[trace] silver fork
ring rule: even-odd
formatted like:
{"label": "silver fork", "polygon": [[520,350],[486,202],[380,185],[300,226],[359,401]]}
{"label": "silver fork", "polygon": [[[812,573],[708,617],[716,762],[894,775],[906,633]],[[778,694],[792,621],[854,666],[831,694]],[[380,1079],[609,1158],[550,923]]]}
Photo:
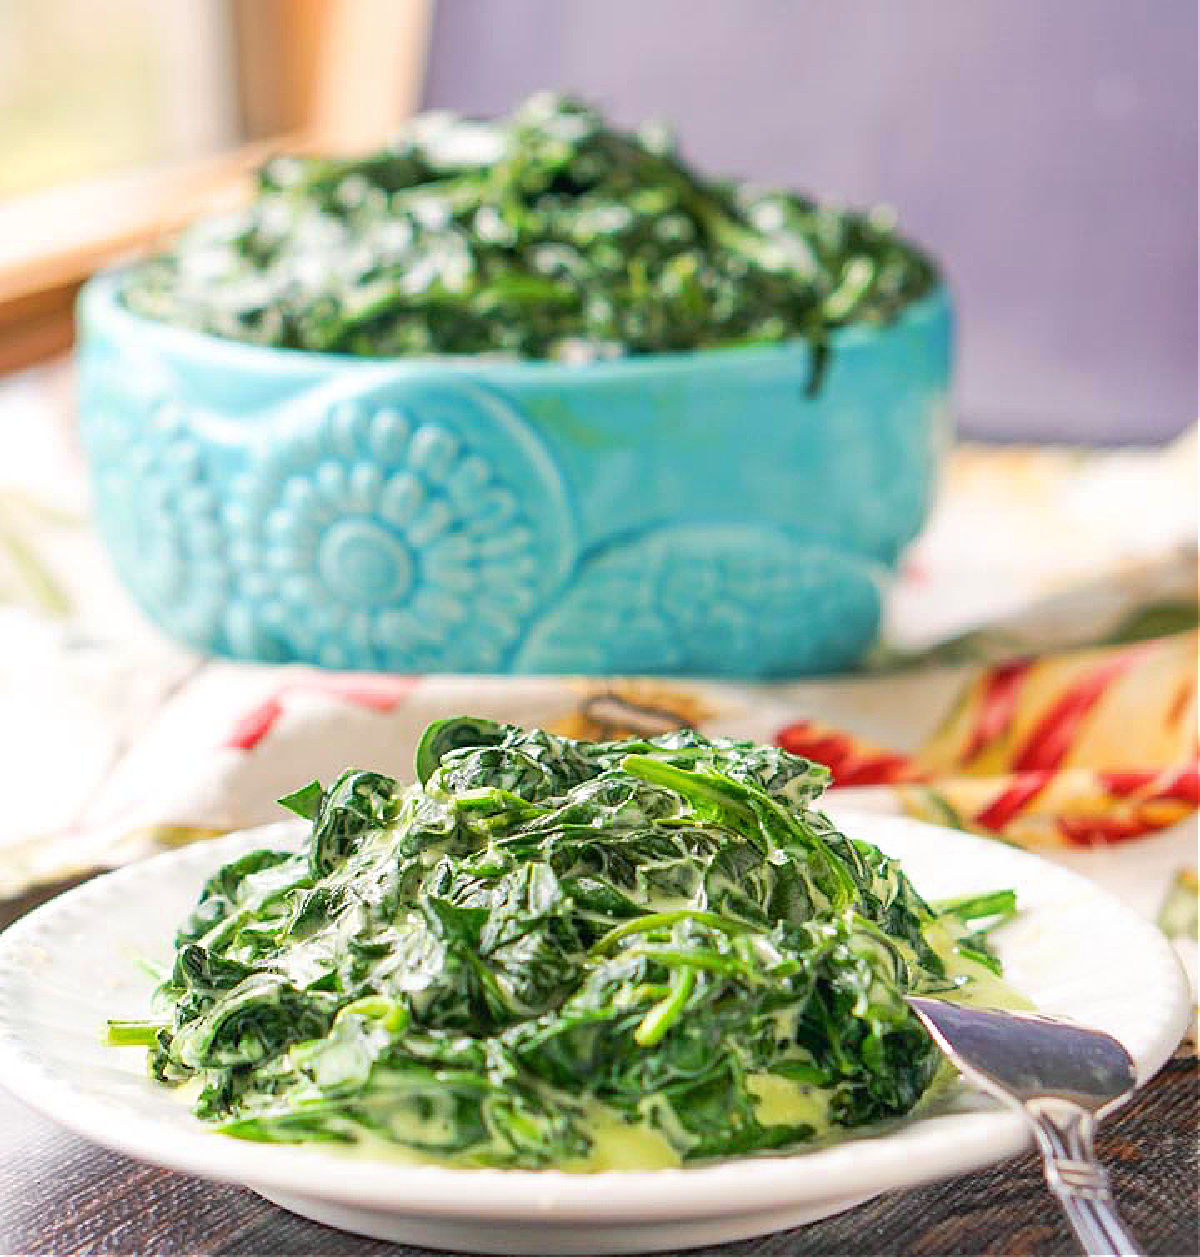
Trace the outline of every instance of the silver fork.
{"label": "silver fork", "polygon": [[1142,1252],[1117,1215],[1106,1171],[1096,1159],[1093,1141],[1096,1120],[1121,1104],[1133,1090],[1137,1074],[1132,1060],[1119,1041],[1104,1033],[1038,1015],[974,1009],[931,998],[910,995],[906,1001],[929,1031],[935,1043],[968,1080],[1022,1114],[1032,1128],[1042,1156],[1047,1184],[1058,1198],[1084,1251],[1094,1257],[1138,1257]]}

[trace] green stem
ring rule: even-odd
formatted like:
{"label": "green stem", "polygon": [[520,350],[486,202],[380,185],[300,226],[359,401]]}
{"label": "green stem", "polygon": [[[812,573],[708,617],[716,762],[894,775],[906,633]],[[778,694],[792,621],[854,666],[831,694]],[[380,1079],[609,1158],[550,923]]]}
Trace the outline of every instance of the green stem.
{"label": "green stem", "polygon": [[643,1047],[650,1047],[659,1043],[673,1024],[680,1018],[694,987],[695,976],[693,968],[681,968],[672,975],[670,995],[650,1009],[634,1034],[635,1043]]}
{"label": "green stem", "polygon": [[141,1020],[110,1020],[106,1021],[106,1043],[111,1046],[152,1046],[156,1043],[158,1032],[166,1027],[164,1023]]}
{"label": "green stem", "polygon": [[683,920],[692,920],[732,934],[750,933],[749,927],[712,913],[696,909],[680,909],[668,912],[650,913],[625,922],[609,931],[591,947],[589,954],[594,956],[607,951],[620,939],[671,925]]}
{"label": "green stem", "polygon": [[752,975],[746,972],[746,966],[735,959],[712,951],[682,951],[652,947],[635,948],[634,953],[669,968],[684,968],[701,969],[728,975],[740,975],[752,981]]}
{"label": "green stem", "polygon": [[937,915],[951,915],[962,921],[967,922],[993,917],[998,917],[1004,920],[1010,919],[1015,915],[1017,907],[1015,890],[1008,889],[979,894],[954,897],[935,901],[930,906]]}
{"label": "green stem", "polygon": [[956,950],[961,957],[972,961],[982,966],[999,977],[1003,971],[998,959],[986,952],[976,948],[965,942],[959,942],[956,946]]}

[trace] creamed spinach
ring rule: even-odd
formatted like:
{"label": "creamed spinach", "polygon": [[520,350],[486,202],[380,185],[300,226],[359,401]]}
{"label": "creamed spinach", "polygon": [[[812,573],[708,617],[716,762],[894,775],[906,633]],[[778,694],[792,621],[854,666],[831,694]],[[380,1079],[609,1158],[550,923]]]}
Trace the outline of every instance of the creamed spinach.
{"label": "creamed spinach", "polygon": [[812,806],[829,779],[825,769],[778,749],[680,732],[649,740],[589,744],[472,717],[431,725],[417,754],[418,784],[407,788],[376,772],[348,771],[327,790],[314,783],[283,801],[313,824],[300,852],[255,850],[215,872],[177,934],[174,967],[159,993],[164,1016],[158,1024],[112,1023],[113,1041],[149,1043],[151,1071],[167,1084],[196,1081],[195,1113],[229,1135],[265,1141],[321,1141],[460,1164],[585,1169],[676,1164],[802,1144],[834,1128],[851,1128],[909,1112],[930,1084],[939,1056],[902,1001],[906,991],[957,994],[999,968],[980,931],[967,927],[1012,913],[1007,891],[932,909],[878,848],[846,837]]}
{"label": "creamed spinach", "polygon": [[364,356],[487,354],[580,361],[630,354],[806,339],[822,363],[830,332],[849,323],[887,323],[938,283],[937,269],[925,254],[897,234],[889,214],[840,211],[793,192],[701,177],[681,159],[661,126],[626,132],[612,127],[597,110],[573,100],[541,93],[504,119],[486,123],[438,112],[417,118],[391,145],[362,157],[278,156],[261,168],[256,197],[238,212],[200,220],[165,251],[133,268],[123,291],[127,306],[149,317],[256,344]]}

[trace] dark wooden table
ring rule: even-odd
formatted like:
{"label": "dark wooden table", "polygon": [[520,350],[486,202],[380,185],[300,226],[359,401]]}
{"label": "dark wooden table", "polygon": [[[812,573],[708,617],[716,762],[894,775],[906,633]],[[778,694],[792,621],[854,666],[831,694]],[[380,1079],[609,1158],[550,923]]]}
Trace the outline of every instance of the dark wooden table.
{"label": "dark wooden table", "polygon": [[[388,1245],[337,1232],[287,1214],[244,1189],[204,1181],[148,1166],[90,1145],[47,1122],[0,1089],[0,1254],[232,1254],[344,1254],[417,1257],[426,1251]],[[909,1192],[888,1194],[839,1216],[796,1231],[695,1252],[724,1257],[798,1257],[802,1255],[884,1257],[960,1254],[1050,1255],[1077,1251],[1031,1155],[988,1171]],[[1197,1117],[1200,1088],[1195,1052],[1184,1048],[1167,1067],[1100,1135],[1100,1153],[1111,1171],[1117,1198],[1128,1222],[1150,1254],[1184,1257],[1200,1252],[1200,1210],[1198,1206]],[[0,903],[0,928],[29,905]]]}

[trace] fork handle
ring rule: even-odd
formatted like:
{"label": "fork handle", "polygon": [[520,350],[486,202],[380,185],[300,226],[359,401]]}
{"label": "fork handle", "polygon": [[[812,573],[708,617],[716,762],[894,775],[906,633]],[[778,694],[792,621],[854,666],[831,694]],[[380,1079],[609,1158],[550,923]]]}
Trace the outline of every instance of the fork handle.
{"label": "fork handle", "polygon": [[1027,1103],[1026,1108],[1032,1118],[1048,1185],[1057,1197],[1085,1253],[1092,1257],[1142,1257],[1143,1252],[1119,1218],[1112,1195],[1107,1174],[1096,1158],[1093,1139],[1095,1123],[1092,1114],[1077,1105],[1061,1099],[1045,1099]]}

